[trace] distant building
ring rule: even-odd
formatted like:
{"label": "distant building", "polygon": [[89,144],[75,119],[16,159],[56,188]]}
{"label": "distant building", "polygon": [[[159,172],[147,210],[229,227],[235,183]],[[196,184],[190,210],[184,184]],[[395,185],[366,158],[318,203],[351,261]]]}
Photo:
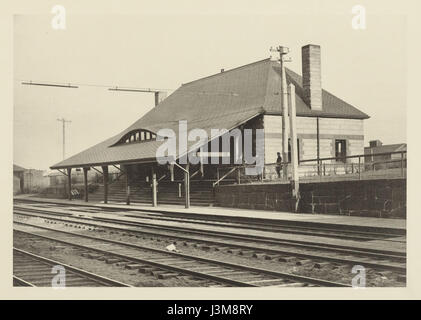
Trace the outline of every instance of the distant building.
{"label": "distant building", "polygon": [[37,192],[43,188],[48,187],[49,183],[49,179],[45,175],[45,171],[41,170],[33,169],[27,169],[14,164],[13,167],[13,194],[24,193],[30,193]]}
{"label": "distant building", "polygon": [[17,165],[14,164],[13,167],[13,194],[23,193],[23,183],[24,179],[23,174],[26,169]]}
{"label": "distant building", "polygon": [[369,146],[364,148],[365,162],[366,164],[375,163],[386,163],[390,161],[391,164],[395,162],[395,163],[402,158],[406,159],[407,143],[389,144],[385,145],[379,140],[373,140],[369,142]]}
{"label": "distant building", "polygon": [[[67,176],[61,172],[54,170],[50,170],[45,174],[48,178],[50,187],[65,186],[67,183]],[[84,178],[83,171],[78,168],[72,173],[72,184],[83,184]],[[88,179],[89,183],[96,183],[101,180],[102,174],[97,171],[93,170],[88,170]],[[120,171],[114,168],[110,168],[109,174],[113,176],[117,176]]]}

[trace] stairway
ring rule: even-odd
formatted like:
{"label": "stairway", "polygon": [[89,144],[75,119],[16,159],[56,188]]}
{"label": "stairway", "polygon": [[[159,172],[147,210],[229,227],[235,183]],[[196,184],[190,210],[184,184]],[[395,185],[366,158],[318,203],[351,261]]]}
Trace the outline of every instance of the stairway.
{"label": "stairway", "polygon": [[[163,180],[158,183],[158,189],[157,198],[158,204],[170,204],[183,205],[185,204],[184,181],[179,180],[172,182],[168,180]],[[190,188],[190,204],[196,206],[212,206],[214,202],[214,193],[212,183],[212,181],[204,180],[192,180]],[[149,183],[137,181],[137,182],[130,182],[130,201],[133,203],[143,203],[152,204],[152,191],[151,184]],[[126,202],[126,191],[124,178],[110,183],[108,187],[108,200],[111,202]],[[99,202],[104,200],[104,188],[101,184],[98,189],[89,195],[89,200],[97,201]],[[179,195],[179,183],[181,186],[181,198]]]}
{"label": "stairway", "polygon": [[[159,183],[158,188],[158,203],[167,204],[178,204],[182,205],[185,204],[185,200],[184,181],[175,181],[173,182],[164,180]],[[200,206],[212,206],[214,202],[214,193],[212,183],[212,181],[208,181],[192,180],[190,183],[190,201],[191,205]],[[181,198],[179,192],[179,185],[181,185]]]}

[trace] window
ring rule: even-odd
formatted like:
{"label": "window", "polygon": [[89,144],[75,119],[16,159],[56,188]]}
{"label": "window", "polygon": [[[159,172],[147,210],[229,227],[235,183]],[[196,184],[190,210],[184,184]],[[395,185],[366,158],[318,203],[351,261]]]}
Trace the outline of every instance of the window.
{"label": "window", "polygon": [[[291,141],[289,138],[288,145],[288,162],[291,162]],[[297,148],[298,164],[300,161],[300,147],[299,140],[297,137]]]}
{"label": "window", "polygon": [[346,162],[346,155],[347,157],[346,150],[346,140],[335,140],[335,153],[336,161]]}
{"label": "window", "polygon": [[156,140],[156,134],[146,130],[134,130],[124,135],[115,145],[126,144],[138,142],[141,142],[149,140]]}

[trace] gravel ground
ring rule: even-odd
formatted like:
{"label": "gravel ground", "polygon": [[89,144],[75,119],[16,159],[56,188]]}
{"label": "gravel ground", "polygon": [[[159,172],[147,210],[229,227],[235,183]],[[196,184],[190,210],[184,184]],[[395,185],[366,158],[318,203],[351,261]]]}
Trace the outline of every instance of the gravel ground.
{"label": "gravel ground", "polygon": [[136,270],[129,270],[124,268],[124,265],[114,264],[107,264],[106,262],[81,256],[81,250],[77,248],[63,245],[53,241],[41,239],[34,241],[28,241],[27,237],[22,237],[14,234],[14,246],[20,249],[48,258],[94,273],[131,285],[137,287],[197,287],[206,286],[209,282],[201,280],[194,280],[190,277],[184,276],[173,277],[166,279],[158,279],[153,275],[141,273]]}
{"label": "gravel ground", "polygon": [[[346,284],[351,284],[356,274],[352,273],[351,266],[343,266],[331,263],[320,266],[311,261],[305,261],[299,266],[300,259],[293,259],[285,262],[272,260],[266,260],[264,257],[260,258],[252,258],[251,253],[242,255],[239,252],[235,253],[228,253],[224,251],[219,251],[201,246],[195,246],[194,242],[185,243],[183,242],[176,242],[175,244],[180,253],[244,265],[263,268],[281,272],[286,272],[316,278],[339,282]],[[115,240],[154,248],[163,249],[173,241],[163,238],[147,236],[143,237],[139,236],[133,236],[133,233],[127,232],[118,232],[103,228],[106,232],[97,232],[92,230],[63,225],[59,223],[53,224],[44,223],[44,219],[36,218],[24,219],[29,223],[45,225],[60,230],[65,230]],[[401,282],[396,274],[386,271],[376,271],[367,267],[366,274],[367,280],[365,285],[376,287],[400,287],[405,286],[405,282]],[[156,285],[148,284],[146,286],[182,286],[184,284],[170,283],[163,281],[159,281]],[[52,258],[59,259],[56,252],[51,252]],[[91,263],[93,259],[88,259],[87,266]],[[122,268],[113,266],[121,272]],[[151,275],[147,281],[152,281],[155,279],[150,279]],[[101,261],[102,267],[106,264]],[[140,283],[139,286],[145,286]],[[109,277],[114,278],[111,274]],[[74,254],[72,259],[75,259]]]}
{"label": "gravel ground", "polygon": [[[212,225],[198,224],[193,220],[178,221],[178,217],[173,221],[154,219],[154,214],[149,214],[123,211],[111,212],[107,212],[101,211],[101,208],[83,207],[62,207],[52,206],[49,210],[75,215],[75,217],[79,214],[87,217],[110,218],[133,222],[145,222],[154,224],[158,226],[168,226],[194,228],[198,231],[202,230],[211,232],[214,231],[224,231],[241,235],[248,234],[252,235],[272,237],[277,239],[307,241],[311,243],[332,244],[364,248],[372,248],[392,250],[400,252],[406,252],[406,245],[405,241],[388,241],[396,239],[363,241],[357,240],[350,240],[328,237],[320,235],[312,234],[307,235],[276,231],[261,231],[248,228],[245,225],[244,228],[235,228],[227,226],[226,227],[218,226],[219,223],[212,222]],[[167,216],[161,218],[170,219],[172,218]],[[31,207],[33,204],[24,206]],[[205,220],[197,218],[202,222]],[[159,218],[158,214],[155,218]],[[229,224],[229,222],[223,222]]]}

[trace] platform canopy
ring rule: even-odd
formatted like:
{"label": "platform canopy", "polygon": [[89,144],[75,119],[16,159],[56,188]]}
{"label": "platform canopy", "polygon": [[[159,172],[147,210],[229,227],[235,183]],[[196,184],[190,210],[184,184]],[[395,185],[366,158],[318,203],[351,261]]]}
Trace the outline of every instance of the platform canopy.
{"label": "platform canopy", "polygon": [[[162,128],[172,129],[178,136],[178,125],[180,120],[187,120],[188,130],[198,128],[206,130],[210,138],[210,129],[225,129],[229,130],[237,127],[260,114],[281,115],[281,68],[278,62],[266,59],[260,61],[229,70],[184,84],[154,108],[122,132],[90,148],[53,165],[51,169],[131,163],[154,162],[157,149],[162,142],[154,140],[123,144],[117,144],[127,133],[136,130],[146,130],[156,134]],[[293,83],[296,88],[296,108],[297,116],[316,117],[327,117],[357,119],[367,119],[367,115],[351,105],[324,90],[322,94],[323,105],[321,110],[313,110],[303,102],[302,77],[291,70],[286,69],[287,83]]]}

